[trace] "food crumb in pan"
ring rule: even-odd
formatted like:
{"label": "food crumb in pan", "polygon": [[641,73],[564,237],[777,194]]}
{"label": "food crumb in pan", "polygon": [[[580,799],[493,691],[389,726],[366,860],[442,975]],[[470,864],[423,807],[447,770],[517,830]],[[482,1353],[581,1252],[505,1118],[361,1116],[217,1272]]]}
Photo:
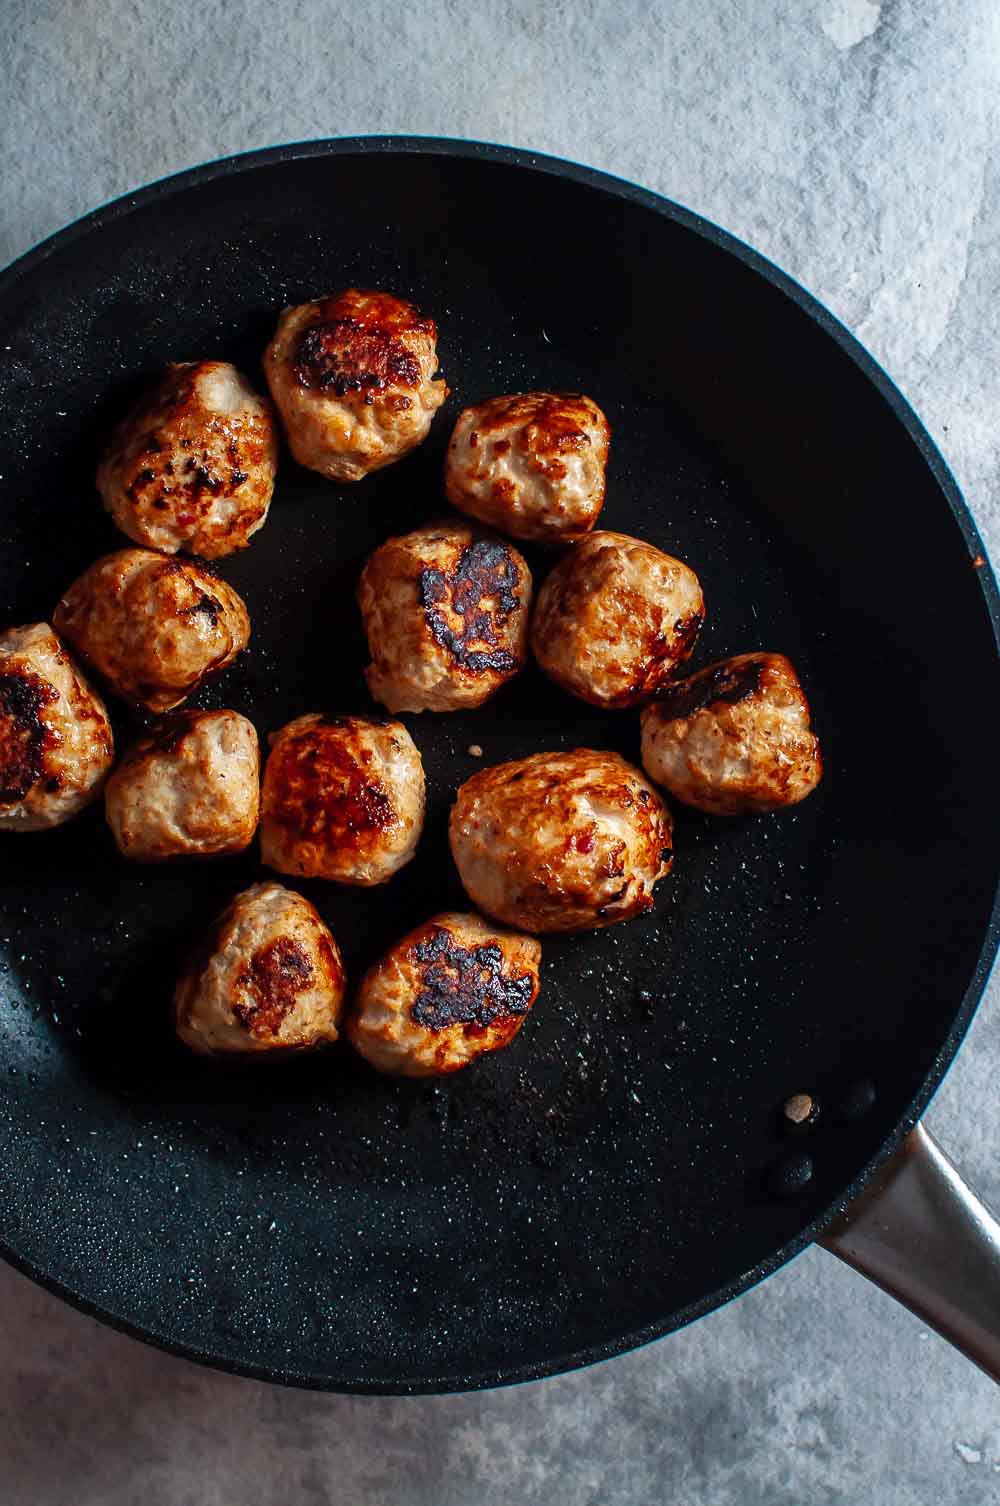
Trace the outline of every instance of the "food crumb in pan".
{"label": "food crumb in pan", "polygon": [[814,1126],[819,1116],[819,1101],[807,1093],[799,1092],[790,1096],[783,1105],[784,1127],[790,1132],[798,1132],[810,1129]]}
{"label": "food crumb in pan", "polygon": [[469,755],[474,758],[482,758],[484,750],[477,742],[469,745],[467,751]]}

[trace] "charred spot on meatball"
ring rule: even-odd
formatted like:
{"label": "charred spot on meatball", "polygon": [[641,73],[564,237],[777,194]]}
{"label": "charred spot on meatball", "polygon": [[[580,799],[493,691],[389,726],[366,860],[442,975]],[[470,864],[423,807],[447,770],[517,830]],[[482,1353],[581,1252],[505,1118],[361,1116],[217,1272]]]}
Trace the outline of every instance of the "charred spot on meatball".
{"label": "charred spot on meatball", "polygon": [[[272,754],[269,766],[272,793],[268,815],[279,824],[306,831],[315,838],[332,829],[362,838],[367,834],[382,832],[392,827],[398,819],[390,795],[381,782],[370,775],[338,739],[318,736],[310,729],[288,740]],[[336,719],[341,728],[347,719]]]}
{"label": "charred spot on meatball", "polygon": [[496,943],[470,948],[460,946],[446,927],[435,927],[431,937],[412,946],[411,957],[420,965],[423,988],[411,1008],[412,1019],[435,1032],[457,1024],[484,1030],[502,1018],[525,1014],[531,1006],[535,991],[535,981],[529,973],[513,976],[503,973],[504,956]]}
{"label": "charred spot on meatball", "polygon": [[313,966],[305,949],[298,941],[281,936],[253,953],[249,966],[236,980],[242,996],[233,1004],[233,1012],[250,1034],[259,1039],[274,1035],[294,1006],[298,995],[312,984],[314,976]]}
{"label": "charred spot on meatball", "polygon": [[182,610],[185,615],[202,615],[207,618],[213,627],[217,624],[222,611],[222,607],[219,601],[203,591],[196,602]]}
{"label": "charred spot on meatball", "polygon": [[672,646],[665,645],[665,649],[677,663],[683,662],[692,654],[695,643],[705,622],[705,610],[697,610],[677,619],[674,624],[674,642]]}
{"label": "charred spot on meatball", "polygon": [[760,659],[749,658],[741,662],[724,661],[698,672],[681,682],[665,688],[656,698],[656,705],[663,716],[670,719],[686,718],[698,710],[716,703],[735,704],[756,693],[760,687],[765,663]]}
{"label": "charred spot on meatball", "polygon": [[[420,594],[427,621],[435,641],[449,652],[457,663],[476,674],[491,670],[507,672],[517,668],[517,657],[508,650],[498,647],[498,630],[521,603],[517,593],[518,571],[509,548],[500,540],[478,540],[463,551],[455,570],[449,573],[433,568],[424,569],[420,576]],[[449,625],[444,607],[461,619],[461,627],[457,631]],[[487,650],[472,648],[476,642],[491,645]],[[495,602],[492,609],[484,603]]]}
{"label": "charred spot on meatball", "polygon": [[173,753],[179,749],[202,714],[195,711],[174,711],[163,716],[155,722],[140,745],[130,750],[122,761],[124,765],[141,754],[151,751],[163,753]]}
{"label": "charred spot on meatball", "polygon": [[387,330],[367,328],[357,318],[342,318],[314,324],[303,332],[295,349],[294,372],[297,381],[302,387],[333,391],[339,398],[353,392],[383,391],[390,386],[400,385],[414,387],[419,383],[421,372],[418,358]]}
{"label": "charred spot on meatball", "polygon": [[507,1047],[520,1029],[538,993],[541,946],[534,937],[502,929],[476,915],[448,912],[437,915],[398,940],[362,978],[346,1025],[349,1041],[379,1071],[413,1077],[441,1076],[465,1068],[482,1055]]}
{"label": "charred spot on meatball", "polygon": [[337,481],[357,481],[370,472],[398,460],[426,438],[433,416],[448,392],[437,370],[435,322],[420,315],[413,305],[390,294],[351,288],[335,295],[285,310],[264,358],[265,371],[294,456],[301,463]]}
{"label": "charred spot on meatball", "polygon": [[662,690],[642,714],[642,760],[649,775],[684,802],[717,816],[736,816],[773,811],[798,803],[814,790],[823,772],[818,740],[812,730],[808,703],[793,666],[782,654],[754,652],[716,663]]}
{"label": "charred spot on meatball", "polygon": [[58,691],[35,673],[14,670],[0,671],[0,803],[7,804],[22,800],[43,775],[46,749],[55,741],[55,735],[42,718],[43,709],[58,699]]}
{"label": "charred spot on meatball", "polygon": [[385,541],[369,558],[360,577],[357,593],[371,657],[364,674],[373,697],[392,712],[452,711],[481,705],[523,666],[533,585],[526,561],[512,546],[463,522],[441,521]]}

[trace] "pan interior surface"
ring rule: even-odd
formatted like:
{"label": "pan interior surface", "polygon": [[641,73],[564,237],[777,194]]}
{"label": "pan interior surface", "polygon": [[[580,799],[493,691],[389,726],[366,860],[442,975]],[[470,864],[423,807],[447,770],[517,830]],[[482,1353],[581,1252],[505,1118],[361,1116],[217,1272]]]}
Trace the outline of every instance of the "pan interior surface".
{"label": "pan interior surface", "polygon": [[[344,1048],[279,1069],[220,1070],[187,1057],[171,1038],[167,1009],[172,979],[190,942],[236,891],[266,876],[256,857],[148,869],[119,860],[98,808],[51,834],[3,839],[0,854],[0,1139],[3,1168],[0,1243],[27,1270],[112,1322],[199,1359],[292,1383],[359,1389],[443,1389],[522,1378],[611,1353],[708,1310],[788,1255],[935,1085],[972,1013],[996,884],[998,668],[988,591],[935,460],[890,393],[787,287],[686,215],[592,174],[533,168],[510,154],[412,148],[272,153],[170,181],[54,240],[0,285],[0,386],[7,433],[0,496],[2,627],[47,618],[63,588],[100,553],[122,545],[91,485],[97,452],[127,402],[169,359],[230,358],[261,388],[260,356],[281,307],[351,284],[397,290],[437,319],[449,400],[420,451],[355,488],[336,488],[284,458],[270,521],[245,554],[220,564],[251,609],[252,650],[194,704],[235,707],[265,735],[303,711],[365,712],[365,647],[352,592],[364,557],[383,539],[443,514],[443,452],[457,410],[494,393],[539,388],[586,391],[605,408],[613,431],[604,526],[644,538],[693,565],[704,586],[709,617],[692,665],[751,648],[783,650],[796,664],[810,697],[827,769],[818,793],[791,813],[719,822],[676,807],[676,863],[649,918],[597,934],[545,940],[541,998],[511,1049],[437,1085],[380,1079]],[[415,862],[379,892],[300,884],[334,930],[353,978],[409,926],[463,901],[444,835],[456,786],[482,765],[553,748],[612,747],[638,760],[638,715],[601,713],[563,695],[531,668],[479,713],[404,718],[423,755],[430,789],[426,834]],[[780,1104],[796,1090],[817,1095],[824,1111],[807,1144],[815,1174],[794,1198],[773,1197],[768,1178],[791,1144],[780,1132]],[[876,1089],[869,1112],[849,1119],[836,1107],[865,1079]],[[527,549],[538,584],[551,557]],[[137,726],[115,711],[121,744]]]}

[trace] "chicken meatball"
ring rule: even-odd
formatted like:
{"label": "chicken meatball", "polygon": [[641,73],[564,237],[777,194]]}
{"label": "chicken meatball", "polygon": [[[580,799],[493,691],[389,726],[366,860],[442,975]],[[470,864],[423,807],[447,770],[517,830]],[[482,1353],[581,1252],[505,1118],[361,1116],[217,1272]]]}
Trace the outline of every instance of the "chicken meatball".
{"label": "chicken meatball", "polygon": [[274,882],[255,885],[235,897],[213,927],[181,976],[174,993],[174,1017],[178,1035],[189,1048],[204,1055],[243,1056],[263,1053],[284,1054],[335,1041],[347,982],[337,943],[313,906],[304,897]]}
{"label": "chicken meatball", "polygon": [[49,624],[41,623],[0,632],[0,831],[35,831],[60,825],[98,797],[114,757],[112,730],[103,701],[86,680]]}
{"label": "chicken meatball", "polygon": [[248,720],[232,710],[175,712],[128,751],[104,790],[106,816],[122,855],[145,862],[187,855],[211,856],[241,852],[251,844],[257,825],[259,801],[259,751],[256,730]]}
{"label": "chicken meatball", "polygon": [[507,543],[462,524],[441,522],[389,540],[372,554],[362,573],[357,591],[372,660],[365,673],[371,695],[392,712],[447,711],[479,707],[523,667],[532,589],[530,572],[522,556]]}
{"label": "chicken meatball", "polygon": [[263,359],[265,373],[293,455],[299,463],[338,482],[353,482],[402,458],[426,438],[434,415],[447,396],[446,382],[437,375],[436,325],[408,302],[384,292],[349,289],[338,294],[285,310]]}
{"label": "chicken meatball", "polygon": [[716,663],[670,686],[642,712],[642,762],[649,775],[682,802],[718,816],[771,811],[798,803],[811,793],[821,779],[822,767],[818,740],[811,730],[809,706],[794,668],[785,656],[773,653],[747,653]]}
{"label": "chicken meatball", "polygon": [[539,665],[560,687],[600,708],[621,708],[636,705],[652,696],[690,655],[704,619],[704,603],[698,578],[687,565],[642,541],[618,533],[599,531],[584,538],[555,566],[540,589],[531,630],[531,644]]}
{"label": "chicken meatball", "polygon": [[520,1028],[537,995],[541,948],[536,939],[495,928],[475,915],[442,913],[404,936],[363,978],[344,1029],[348,1039],[372,1066],[385,1073],[415,1077],[441,1075],[465,1067],[479,1055],[506,1047]]}
{"label": "chicken meatball", "polygon": [[447,453],[445,477],[448,501],[459,510],[497,528],[500,532],[521,540],[569,541],[592,530],[603,505],[610,430],[604,413],[589,397],[575,394],[535,392],[496,397],[463,411],[456,422]]}
{"label": "chicken meatball", "polygon": [[228,584],[193,563],[140,549],[125,549],[98,559],[67,591],[55,609],[54,624],[80,655],[120,696],[158,714],[172,709],[199,688],[208,675],[225,669],[247,645],[251,626],[245,603]]}
{"label": "chicken meatball", "polygon": [[615,753],[578,748],[572,752],[544,753],[485,769],[461,785],[451,812],[449,831],[451,849],[463,886],[477,908],[511,926],[537,932],[590,930],[632,918],[652,908],[654,885],[669,872],[672,862],[672,820],[660,797],[637,770]]}
{"label": "chicken meatball", "polygon": [[420,754],[403,724],[394,721],[312,714],[298,718],[273,735],[264,775],[261,823],[261,855],[265,864],[283,873],[325,879],[348,885],[371,886],[382,884],[413,858],[424,825],[425,781]]}
{"label": "chicken meatball", "polygon": [[272,496],[278,458],[277,435],[271,404],[257,395],[232,364],[211,360],[192,363],[171,363],[159,384],[139,401],[116,428],[98,468],[96,483],[105,505],[120,529],[137,543],[169,553],[182,550],[213,559],[244,548],[265,522]]}

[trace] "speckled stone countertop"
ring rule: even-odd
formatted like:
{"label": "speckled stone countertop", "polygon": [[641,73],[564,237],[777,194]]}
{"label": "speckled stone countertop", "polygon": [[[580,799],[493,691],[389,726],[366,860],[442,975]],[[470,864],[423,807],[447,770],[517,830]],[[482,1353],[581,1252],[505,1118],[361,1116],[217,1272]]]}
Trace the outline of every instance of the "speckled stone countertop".
{"label": "speckled stone countertop", "polygon": [[[205,159],[290,139],[370,132],[413,132],[500,140],[585,161],[660,190],[739,234],[801,280],[856,332],[907,393],[951,464],[992,550],[1000,558],[1000,355],[996,290],[1000,223],[1000,12],[994,0],[666,0],[495,1],[488,7],[432,0],[419,7],[381,0],[362,7],[303,0],[283,11],[266,1],[10,0],[0,9],[1,262],[113,195]],[[681,1334],[585,1372],[493,1394],[423,1399],[354,1399],[294,1393],[203,1371],[111,1333],[0,1268],[0,1501],[5,1506],[418,1506],[647,1506],[800,1506],[804,1503],[975,1506],[1000,1497],[1000,1394],[987,1379],[883,1295],[815,1249],[741,1300]],[[964,1049],[927,1119],[987,1198],[1000,1205],[999,993],[995,979]]]}

